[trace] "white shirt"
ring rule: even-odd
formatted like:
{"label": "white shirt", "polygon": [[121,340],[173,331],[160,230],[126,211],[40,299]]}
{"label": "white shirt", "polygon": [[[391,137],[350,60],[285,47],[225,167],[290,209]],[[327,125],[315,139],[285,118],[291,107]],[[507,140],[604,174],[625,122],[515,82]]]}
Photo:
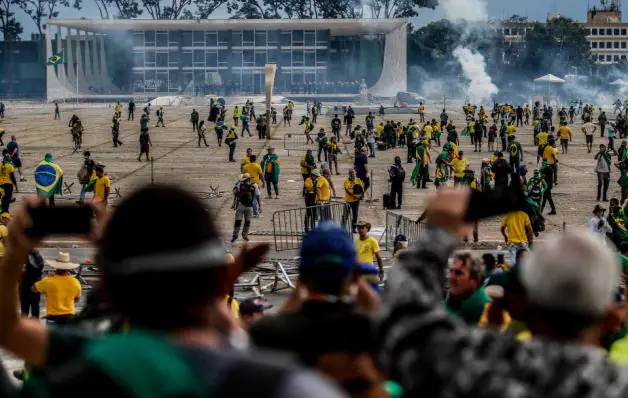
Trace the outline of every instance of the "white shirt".
{"label": "white shirt", "polygon": [[612,232],[612,228],[605,217],[594,216],[588,221],[589,230],[600,237],[605,238],[606,233]]}

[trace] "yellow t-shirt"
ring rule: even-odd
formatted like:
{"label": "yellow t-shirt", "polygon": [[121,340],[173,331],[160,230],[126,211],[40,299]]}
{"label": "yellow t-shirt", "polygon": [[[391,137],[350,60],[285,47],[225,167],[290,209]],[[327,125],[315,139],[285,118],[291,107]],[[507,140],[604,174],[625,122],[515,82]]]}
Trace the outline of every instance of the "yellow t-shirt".
{"label": "yellow t-shirt", "polygon": [[464,177],[464,172],[466,169],[469,163],[467,159],[463,158],[464,159],[453,159],[451,163],[454,170],[454,176],[457,177]]}
{"label": "yellow t-shirt", "polygon": [[239,108],[235,108],[233,113],[234,117],[234,118],[238,118],[240,115],[241,114]]}
{"label": "yellow t-shirt", "polygon": [[260,165],[261,164],[259,164],[255,162],[251,162],[246,164],[243,166],[243,173],[248,173],[251,177],[252,182],[253,182],[259,185],[261,183],[263,175],[262,169]]}
{"label": "yellow t-shirt", "polygon": [[240,318],[239,309],[239,304],[238,302],[234,297],[231,301],[231,303],[229,303],[229,295],[225,295],[225,305],[227,305],[231,313],[234,317],[239,319]]}
{"label": "yellow t-shirt", "polygon": [[549,135],[547,132],[542,132],[536,135],[537,139],[538,145],[543,145],[547,143]]}
{"label": "yellow t-shirt", "polygon": [[[364,193],[364,185],[362,181],[358,178],[357,177],[352,181],[347,178],[344,182],[344,188],[348,191],[352,193],[354,193],[354,187],[359,184],[362,188],[362,193]],[[357,201],[359,199],[346,193],[344,198],[345,202],[350,203]]]}
{"label": "yellow t-shirt", "polygon": [[508,243],[516,244],[525,243],[529,243],[526,232],[526,228],[531,226],[531,222],[529,216],[525,212],[521,211],[516,211],[514,212],[508,213],[502,222],[502,226],[506,227],[508,238]]}
{"label": "yellow t-shirt", "polygon": [[424,105],[419,105],[418,110],[419,113],[423,113],[425,110],[425,109]]}
{"label": "yellow t-shirt", "polygon": [[102,177],[97,179],[94,188],[94,199],[96,202],[100,202],[105,200],[105,188],[110,188],[111,184],[111,182],[108,176],[104,176]]}
{"label": "yellow t-shirt", "polygon": [[377,135],[381,135],[382,131],[383,133],[384,127],[382,124],[380,124],[376,126],[375,130],[377,134]]}
{"label": "yellow t-shirt", "polygon": [[554,158],[558,153],[558,149],[551,146],[547,146],[544,151],[543,153],[543,157],[547,162],[549,164],[553,164],[555,163]]}
{"label": "yellow t-shirt", "polygon": [[243,168],[246,164],[250,163],[250,159],[248,155],[246,155],[242,158],[241,163],[241,168]]}
{"label": "yellow t-shirt", "polygon": [[433,132],[433,130],[432,126],[428,125],[426,125],[423,130],[427,139],[430,140]]}
{"label": "yellow t-shirt", "polygon": [[513,125],[511,125],[507,127],[507,134],[510,135],[515,135],[516,131],[516,127]]}
{"label": "yellow t-shirt", "polygon": [[81,297],[81,287],[79,281],[71,275],[53,275],[45,278],[38,282],[34,286],[35,290],[46,295],[46,311],[47,315],[71,315],[75,313],[75,301]]}
{"label": "yellow t-shirt", "polygon": [[453,150],[453,155],[455,160],[458,156],[458,154],[459,150],[458,145],[452,142],[450,142],[450,146]]}
{"label": "yellow t-shirt", "polygon": [[560,139],[569,139],[571,135],[571,130],[568,126],[564,126],[564,125],[559,127],[559,135]]}
{"label": "yellow t-shirt", "polygon": [[301,166],[300,171],[301,169],[301,174],[306,174],[310,173],[311,169],[310,167],[304,167],[303,164],[305,164],[306,159],[306,155],[302,155],[301,160]]}
{"label": "yellow t-shirt", "polygon": [[8,230],[6,226],[2,224],[0,224],[0,258],[4,256],[5,250],[4,240],[8,235]]}
{"label": "yellow t-shirt", "polygon": [[3,184],[12,184],[11,177],[10,179],[10,174],[14,172],[15,170],[14,166],[12,164],[8,163],[3,163],[1,164],[0,165],[0,185]]}
{"label": "yellow t-shirt", "polygon": [[331,197],[330,185],[328,180],[322,176],[317,178],[317,188],[316,203],[326,203],[330,201]]}
{"label": "yellow t-shirt", "polygon": [[355,242],[357,254],[357,260],[362,263],[374,264],[375,258],[375,254],[379,252],[379,245],[376,239],[370,236],[368,236],[365,240],[361,240],[359,236],[355,238]]}

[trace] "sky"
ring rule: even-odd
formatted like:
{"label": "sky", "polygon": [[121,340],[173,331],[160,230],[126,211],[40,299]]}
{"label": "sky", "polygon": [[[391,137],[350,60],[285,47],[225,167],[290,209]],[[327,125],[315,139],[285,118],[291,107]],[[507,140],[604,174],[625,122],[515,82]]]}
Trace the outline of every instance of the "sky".
{"label": "sky", "polygon": [[[500,19],[509,17],[515,14],[527,17],[532,20],[545,20],[547,13],[553,12],[582,22],[586,17],[587,6],[598,4],[600,0],[487,0],[489,15],[491,19]],[[92,18],[96,20],[100,18],[97,8],[92,0],[84,0],[83,7],[80,11],[72,9],[62,9],[58,19]],[[416,27],[443,18],[443,10],[438,6],[436,10],[424,9],[421,16],[411,21]],[[24,39],[30,37],[30,33],[37,32],[36,27],[30,18],[19,9],[15,14],[24,27]],[[628,21],[628,0],[623,0],[622,9],[625,15],[624,21]],[[212,16],[216,18],[228,18],[227,12],[217,12]]]}

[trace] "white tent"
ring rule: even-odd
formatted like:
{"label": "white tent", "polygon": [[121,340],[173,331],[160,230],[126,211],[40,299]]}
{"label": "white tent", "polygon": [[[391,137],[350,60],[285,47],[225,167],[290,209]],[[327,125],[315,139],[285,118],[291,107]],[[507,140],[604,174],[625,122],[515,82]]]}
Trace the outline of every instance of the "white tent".
{"label": "white tent", "polygon": [[565,80],[551,74],[548,74],[535,79],[534,78],[534,82],[538,82],[555,83],[565,83]]}
{"label": "white tent", "polygon": [[618,79],[608,84],[615,86],[628,86],[628,82],[625,81],[621,79]]}
{"label": "white tent", "polygon": [[551,74],[548,74],[535,79],[534,80],[535,83],[546,83],[547,85],[547,103],[550,104],[551,102],[551,86],[553,83],[562,84],[566,82],[565,80]]}

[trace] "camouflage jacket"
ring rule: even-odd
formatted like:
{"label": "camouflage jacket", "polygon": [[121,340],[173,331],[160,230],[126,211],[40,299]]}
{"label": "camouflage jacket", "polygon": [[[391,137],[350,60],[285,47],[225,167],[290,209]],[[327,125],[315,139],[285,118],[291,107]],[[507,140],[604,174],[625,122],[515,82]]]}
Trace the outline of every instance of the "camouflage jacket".
{"label": "camouflage jacket", "polygon": [[446,314],[443,304],[445,269],[456,242],[452,236],[441,230],[428,230],[421,242],[401,255],[401,265],[389,272],[384,314],[380,324],[381,340],[381,359],[390,373],[390,378],[401,383],[406,391],[406,397],[554,397],[628,397],[628,369],[617,368],[609,362],[604,351],[596,348],[573,344],[564,344],[538,339],[525,343],[489,330],[469,327]]}

